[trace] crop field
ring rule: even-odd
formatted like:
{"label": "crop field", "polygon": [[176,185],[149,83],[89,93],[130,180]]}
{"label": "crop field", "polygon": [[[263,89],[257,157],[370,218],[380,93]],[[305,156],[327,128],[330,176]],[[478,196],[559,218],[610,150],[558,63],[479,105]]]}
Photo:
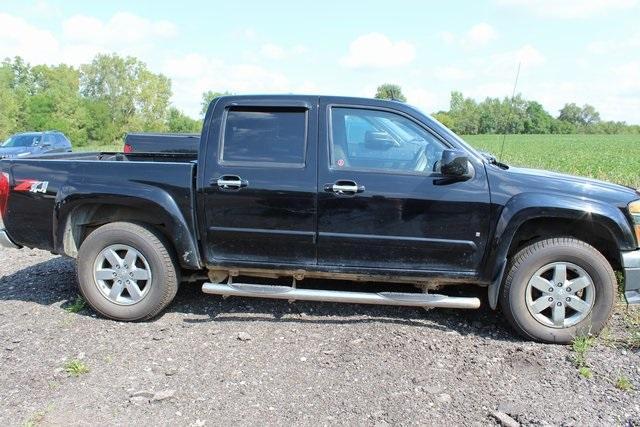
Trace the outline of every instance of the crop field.
{"label": "crop field", "polygon": [[[502,160],[509,165],[538,168],[594,178],[640,188],[640,135],[507,135]],[[490,152],[499,158],[502,139],[502,135],[471,135],[463,137],[468,143],[481,150]],[[100,146],[95,145],[80,147],[78,151],[122,151],[122,143],[112,145]]]}
{"label": "crop field", "polygon": [[[544,169],[599,179],[640,188],[640,135],[507,135],[502,158],[503,162],[512,165]],[[480,150],[488,151],[499,158],[502,139],[502,135],[474,135],[462,137],[469,143]]]}

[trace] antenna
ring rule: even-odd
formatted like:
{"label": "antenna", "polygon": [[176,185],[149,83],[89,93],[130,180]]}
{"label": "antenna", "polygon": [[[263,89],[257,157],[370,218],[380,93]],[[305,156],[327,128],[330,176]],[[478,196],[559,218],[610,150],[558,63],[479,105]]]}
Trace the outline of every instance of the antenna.
{"label": "antenna", "polygon": [[507,133],[507,129],[506,125],[510,124],[513,108],[514,99],[519,77],[521,66],[521,62],[519,62],[515,79],[510,105],[509,113],[507,117],[507,122],[504,129],[499,158],[499,160],[501,163],[504,150],[505,142]]}

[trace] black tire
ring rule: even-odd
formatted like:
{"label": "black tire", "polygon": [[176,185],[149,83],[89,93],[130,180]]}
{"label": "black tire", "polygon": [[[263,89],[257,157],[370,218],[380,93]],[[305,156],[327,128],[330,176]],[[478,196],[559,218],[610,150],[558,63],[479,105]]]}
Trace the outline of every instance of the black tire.
{"label": "black tire", "polygon": [[[597,334],[601,331],[611,317],[615,302],[617,285],[613,269],[605,257],[593,247],[582,241],[571,238],[554,238],[536,242],[527,246],[518,252],[511,260],[508,271],[502,287],[500,300],[502,310],[514,329],[525,338],[551,343],[569,343],[578,335]],[[565,327],[556,327],[548,326],[536,319],[528,307],[526,300],[527,286],[532,277],[545,266],[555,263],[570,263],[581,268],[590,276],[595,290],[592,308],[586,317],[573,325]]]}
{"label": "black tire", "polygon": [[[159,314],[173,299],[177,292],[179,279],[173,255],[165,239],[153,229],[144,225],[126,222],[115,222],[100,227],[89,234],[80,247],[77,263],[77,270],[80,292],[89,305],[96,311],[107,318],[123,321],[149,320]],[[112,301],[100,290],[98,282],[94,277],[94,270],[95,264],[102,251],[113,245],[126,245],[135,249],[146,259],[151,276],[151,280],[143,282],[150,287],[139,301],[126,306]]]}

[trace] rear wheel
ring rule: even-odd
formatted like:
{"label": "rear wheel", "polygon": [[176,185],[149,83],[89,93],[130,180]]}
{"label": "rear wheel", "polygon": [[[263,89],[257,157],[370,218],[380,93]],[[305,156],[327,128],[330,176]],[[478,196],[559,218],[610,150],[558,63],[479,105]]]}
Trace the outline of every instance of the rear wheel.
{"label": "rear wheel", "polygon": [[582,241],[570,238],[556,238],[536,242],[524,248],[513,257],[501,294],[501,306],[505,315],[515,329],[522,335],[528,338],[547,342],[568,343],[577,335],[599,333],[610,318],[614,306],[616,289],[616,280],[612,268],[604,256],[593,247]]}
{"label": "rear wheel", "polygon": [[101,227],[92,232],[81,245],[78,258],[78,275],[80,290],[85,299],[96,311],[109,318],[126,321],[149,319],[155,316],[171,302],[177,292],[178,282],[177,272],[173,258],[164,239],[151,228],[141,225],[124,222],[116,222]]}

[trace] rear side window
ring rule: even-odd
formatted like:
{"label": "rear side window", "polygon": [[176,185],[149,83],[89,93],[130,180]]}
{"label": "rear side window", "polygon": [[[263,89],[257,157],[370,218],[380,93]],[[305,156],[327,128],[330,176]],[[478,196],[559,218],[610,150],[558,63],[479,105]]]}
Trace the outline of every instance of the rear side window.
{"label": "rear side window", "polygon": [[255,164],[267,166],[302,167],[305,162],[307,114],[306,109],[276,108],[242,108],[228,110],[226,116],[220,160],[222,164],[250,165]]}

